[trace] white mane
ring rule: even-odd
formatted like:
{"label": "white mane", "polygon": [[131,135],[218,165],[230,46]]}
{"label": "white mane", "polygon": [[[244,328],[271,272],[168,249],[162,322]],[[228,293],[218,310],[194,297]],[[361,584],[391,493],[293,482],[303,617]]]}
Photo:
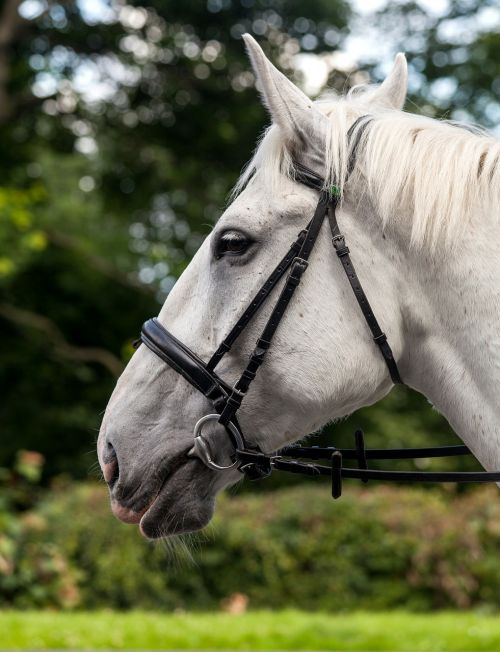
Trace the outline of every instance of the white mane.
{"label": "white mane", "polygon": [[[325,150],[326,187],[334,183],[342,186],[346,183],[349,154],[347,139],[348,126],[357,117],[367,114],[374,119],[362,133],[356,153],[357,164],[384,225],[402,219],[411,219],[411,245],[418,246],[425,244],[433,246],[440,242],[450,245],[456,242],[471,224],[472,216],[482,216],[496,213],[500,202],[500,141],[480,129],[394,110],[382,109],[370,105],[371,87],[358,89],[341,99],[326,97],[314,103],[316,108],[329,118],[331,129]],[[238,193],[249,183],[256,172],[262,172],[272,187],[277,188],[285,175],[293,179],[293,166],[291,154],[286,146],[280,129],[272,125],[264,135],[252,159],[237,183],[233,194]],[[357,140],[354,132],[351,142]]]}

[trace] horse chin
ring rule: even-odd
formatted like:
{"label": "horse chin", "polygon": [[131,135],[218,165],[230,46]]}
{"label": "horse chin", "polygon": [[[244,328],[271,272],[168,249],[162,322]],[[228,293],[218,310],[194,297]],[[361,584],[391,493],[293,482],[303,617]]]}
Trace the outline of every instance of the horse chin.
{"label": "horse chin", "polygon": [[146,538],[151,540],[200,530],[208,524],[214,513],[216,491],[211,473],[204,467],[200,470],[200,462],[196,460],[190,460],[177,469],[166,481],[157,497],[142,516],[139,523],[140,532]]}

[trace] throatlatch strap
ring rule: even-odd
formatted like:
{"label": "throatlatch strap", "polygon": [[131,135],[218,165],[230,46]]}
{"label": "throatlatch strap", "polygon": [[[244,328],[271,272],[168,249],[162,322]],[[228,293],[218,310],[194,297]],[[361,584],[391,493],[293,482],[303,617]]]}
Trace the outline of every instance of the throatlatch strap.
{"label": "throatlatch strap", "polygon": [[341,262],[354,294],[366,321],[372,333],[373,339],[379,348],[389,371],[392,380],[394,384],[404,384],[402,380],[391,348],[387,340],[387,337],[381,328],[375,316],[357,275],[350,256],[350,250],[346,244],[344,235],[340,233],[339,225],[337,221],[335,207],[328,213],[328,219],[332,235],[332,242],[338,257]]}

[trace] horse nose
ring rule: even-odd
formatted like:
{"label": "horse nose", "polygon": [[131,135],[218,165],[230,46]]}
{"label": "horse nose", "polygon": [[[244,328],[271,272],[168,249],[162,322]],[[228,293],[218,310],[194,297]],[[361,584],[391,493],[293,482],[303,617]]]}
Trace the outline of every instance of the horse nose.
{"label": "horse nose", "polygon": [[118,459],[113,444],[107,439],[105,440],[102,455],[102,472],[105,479],[111,490],[119,478],[119,468]]}
{"label": "horse nose", "polygon": [[99,443],[99,455],[102,472],[110,492],[112,512],[118,519],[126,523],[137,524],[150,505],[150,499],[145,506],[143,500],[135,495],[138,488],[137,483],[133,482],[127,482],[126,473],[123,474],[122,480],[119,484],[120,474],[120,468],[117,454],[114,446],[107,436]]}

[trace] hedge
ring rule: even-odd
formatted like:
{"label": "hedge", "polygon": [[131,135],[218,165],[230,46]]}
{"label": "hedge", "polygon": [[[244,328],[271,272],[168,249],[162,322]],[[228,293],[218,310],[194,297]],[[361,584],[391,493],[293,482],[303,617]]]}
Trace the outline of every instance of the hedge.
{"label": "hedge", "polygon": [[332,501],[324,482],[313,483],[264,494],[222,495],[213,524],[202,534],[168,543],[143,541],[136,527],[121,524],[110,515],[106,488],[91,484],[70,484],[53,489],[35,509],[22,512],[10,536],[0,535],[0,605],[14,607],[113,608],[218,609],[231,594],[244,593],[248,598],[250,608],[290,608],[338,610],[401,608],[416,610],[481,607],[496,610],[500,605],[500,501],[497,487],[484,487],[462,495],[446,490],[426,490],[372,485],[362,489],[349,485],[340,501]]}

